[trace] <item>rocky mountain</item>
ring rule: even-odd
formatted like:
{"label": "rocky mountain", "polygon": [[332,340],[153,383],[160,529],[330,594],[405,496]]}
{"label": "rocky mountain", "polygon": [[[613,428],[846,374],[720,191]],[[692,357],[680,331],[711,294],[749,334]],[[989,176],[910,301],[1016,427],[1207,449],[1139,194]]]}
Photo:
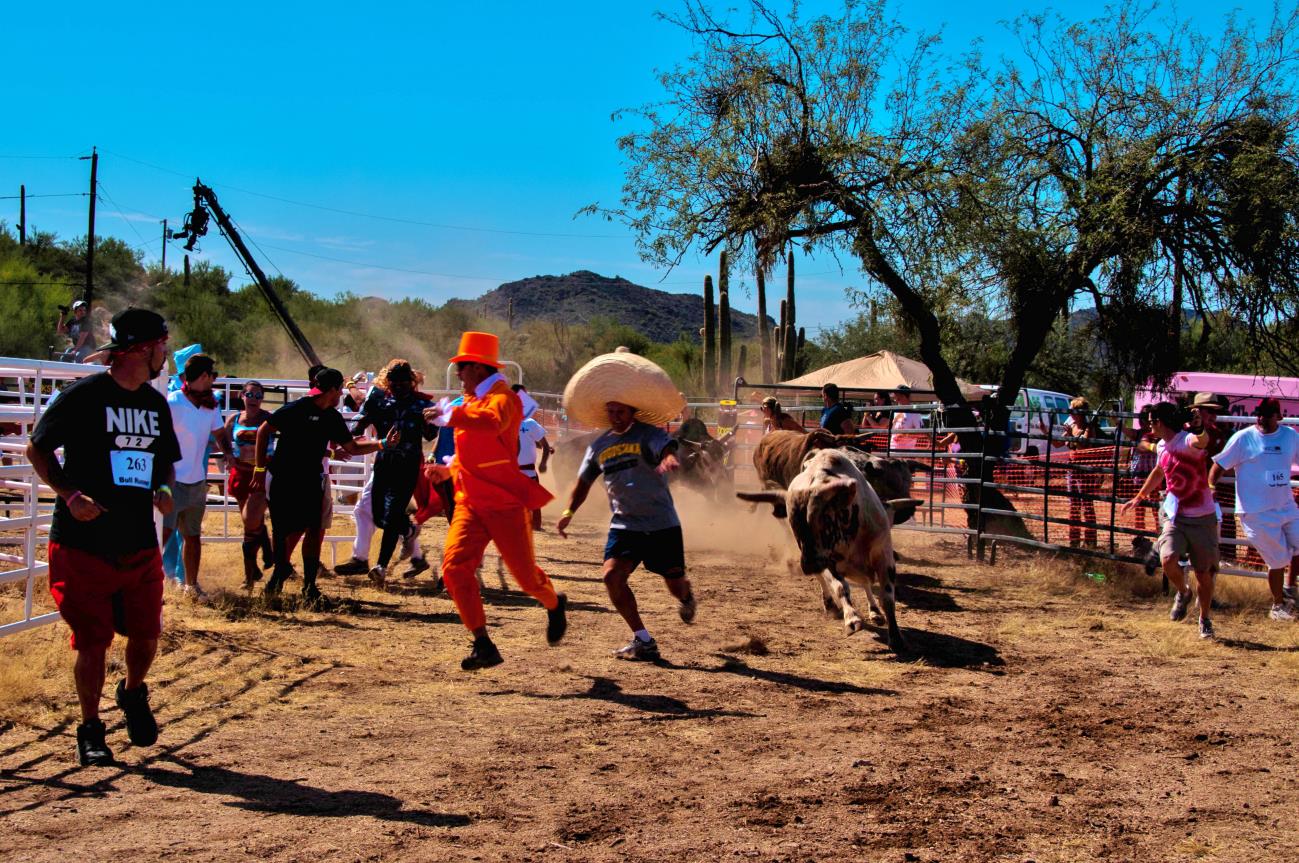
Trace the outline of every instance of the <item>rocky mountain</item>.
{"label": "rocky mountain", "polygon": [[[506,319],[512,300],[514,321],[549,320],[584,323],[596,318],[610,319],[633,328],[655,342],[673,342],[683,333],[697,341],[703,324],[702,291],[694,294],[678,294],[641,286],[620,277],[609,278],[590,271],[578,271],[565,276],[542,275],[507,283],[474,300],[450,300],[448,306],[459,306],[476,313]],[[733,336],[737,339],[756,336],[757,316],[731,309]],[[752,303],[746,296],[741,302]]]}

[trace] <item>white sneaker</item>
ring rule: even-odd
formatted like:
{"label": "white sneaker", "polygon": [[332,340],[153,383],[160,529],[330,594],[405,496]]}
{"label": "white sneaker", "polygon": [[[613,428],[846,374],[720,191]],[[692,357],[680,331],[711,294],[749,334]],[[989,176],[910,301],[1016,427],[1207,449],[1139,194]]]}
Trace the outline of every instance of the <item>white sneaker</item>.
{"label": "white sneaker", "polygon": [[1272,605],[1269,615],[1270,619],[1282,621],[1292,621],[1296,620],[1295,607],[1288,599],[1286,601]]}

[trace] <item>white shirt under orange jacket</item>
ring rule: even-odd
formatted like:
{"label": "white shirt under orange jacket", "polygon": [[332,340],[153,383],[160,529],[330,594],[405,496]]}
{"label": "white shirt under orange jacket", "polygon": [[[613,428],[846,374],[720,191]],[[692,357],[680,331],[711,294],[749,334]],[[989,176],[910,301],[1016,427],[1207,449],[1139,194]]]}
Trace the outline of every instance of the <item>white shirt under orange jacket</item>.
{"label": "white shirt under orange jacket", "polygon": [[456,456],[451,465],[456,502],[484,510],[513,508],[540,509],[554,497],[541,486],[522,474],[518,467],[519,431],[523,416],[522,404],[517,394],[513,392],[503,376],[497,373],[480,383],[473,394],[466,395],[463,404],[452,408],[447,425],[454,430]]}

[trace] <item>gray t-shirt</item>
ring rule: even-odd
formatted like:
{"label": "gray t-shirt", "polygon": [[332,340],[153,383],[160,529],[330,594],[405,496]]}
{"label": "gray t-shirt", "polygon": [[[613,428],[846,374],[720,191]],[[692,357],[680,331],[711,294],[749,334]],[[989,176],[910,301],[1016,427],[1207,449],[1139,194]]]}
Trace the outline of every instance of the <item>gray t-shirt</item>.
{"label": "gray t-shirt", "polygon": [[588,447],[578,475],[589,484],[602,474],[612,510],[611,528],[639,531],[656,531],[680,526],[665,476],[655,471],[667,446],[675,442],[665,431],[641,422],[636,422],[622,435],[607,430]]}

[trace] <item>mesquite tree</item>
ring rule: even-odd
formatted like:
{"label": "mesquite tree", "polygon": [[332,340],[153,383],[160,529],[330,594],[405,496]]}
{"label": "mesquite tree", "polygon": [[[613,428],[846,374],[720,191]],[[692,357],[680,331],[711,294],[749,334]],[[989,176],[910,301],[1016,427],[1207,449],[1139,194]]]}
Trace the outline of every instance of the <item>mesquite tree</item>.
{"label": "mesquite tree", "polygon": [[[671,266],[694,248],[742,250],[767,269],[790,244],[855,257],[872,292],[888,293],[915,333],[940,400],[965,404],[942,347],[942,327],[965,310],[982,309],[1008,322],[1009,344],[994,412],[1010,405],[1057,319],[1074,303],[1096,306],[1108,363],[1134,379],[1173,370],[1178,340],[1151,335],[1181,328],[1181,303],[1239,310],[1265,334],[1281,337],[1299,313],[1299,173],[1296,169],[1296,10],[1280,13],[1258,32],[1229,17],[1211,38],[1183,22],[1163,23],[1160,7],[1121,1],[1090,22],[1028,16],[1013,24],[1022,53],[991,69],[974,53],[943,55],[937,38],[908,36],[878,2],[845,2],[843,12],[806,22],[757,0],[739,12],[716,12],[694,0],[673,21],[696,37],[696,50],[688,62],[662,75],[667,98],[641,111],[644,129],[620,140],[629,165],[621,209],[612,212],[636,229],[646,257]],[[781,345],[787,371],[796,343],[789,298]]]}

